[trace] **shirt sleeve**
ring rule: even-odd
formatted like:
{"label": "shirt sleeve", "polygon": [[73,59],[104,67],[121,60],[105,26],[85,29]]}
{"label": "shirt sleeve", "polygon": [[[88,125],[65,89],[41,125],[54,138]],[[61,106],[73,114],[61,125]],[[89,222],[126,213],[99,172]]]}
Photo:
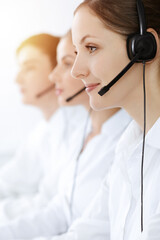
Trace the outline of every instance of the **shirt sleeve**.
{"label": "shirt sleeve", "polygon": [[16,220],[10,223],[5,226],[0,226],[0,239],[7,240],[21,240],[25,239],[40,240],[89,240],[110,240],[109,221],[108,211],[109,187],[108,180],[109,174],[108,174],[99,191],[91,203],[82,216],[82,217],[76,220],[71,224],[71,220],[69,204],[68,200],[62,195],[57,195],[47,208],[33,215],[29,215],[22,218]]}
{"label": "shirt sleeve", "polygon": [[[71,240],[76,239],[73,237],[75,236],[71,234],[73,233],[66,233],[68,234],[57,235],[59,236],[45,237],[40,237],[32,239],[28,239],[31,240]],[[22,239],[20,240],[24,240],[26,239]]]}
{"label": "shirt sleeve", "polygon": [[0,226],[0,239],[7,240],[18,239],[16,240],[29,239],[33,239],[41,236],[42,237],[48,237],[57,235],[66,232],[69,226],[70,218],[70,214],[69,205],[67,199],[65,199],[65,197],[61,195],[57,195],[47,208],[33,214],[27,215],[22,218],[17,219],[5,225]]}
{"label": "shirt sleeve", "polygon": [[12,159],[7,163],[0,169],[0,197],[1,199],[6,198],[12,196],[17,196],[21,194],[26,194],[35,192],[37,189],[39,180],[40,180],[42,173],[42,169],[40,161],[40,159],[38,159],[37,154],[34,149],[30,149],[32,148],[26,146],[24,147],[18,151],[14,158]]}
{"label": "shirt sleeve", "polygon": [[77,219],[71,226],[68,232],[62,235],[50,238],[34,239],[35,240],[87,240],[109,240],[110,238],[109,226],[108,207],[108,188],[107,179],[106,179],[103,184],[98,193],[88,208],[84,213],[81,218]]}

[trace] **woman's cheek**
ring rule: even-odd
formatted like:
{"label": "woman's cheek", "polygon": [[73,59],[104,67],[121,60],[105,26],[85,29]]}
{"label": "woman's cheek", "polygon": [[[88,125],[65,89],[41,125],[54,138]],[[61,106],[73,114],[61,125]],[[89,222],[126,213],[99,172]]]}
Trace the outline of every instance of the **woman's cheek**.
{"label": "woman's cheek", "polygon": [[103,58],[97,59],[92,66],[92,73],[95,78],[101,82],[102,82],[106,79],[107,75],[107,74],[109,71],[107,61],[102,59]]}

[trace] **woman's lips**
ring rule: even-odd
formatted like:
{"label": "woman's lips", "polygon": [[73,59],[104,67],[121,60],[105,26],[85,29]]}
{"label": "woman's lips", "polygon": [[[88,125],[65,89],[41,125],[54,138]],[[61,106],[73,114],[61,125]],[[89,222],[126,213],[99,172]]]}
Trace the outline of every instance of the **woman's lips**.
{"label": "woman's lips", "polygon": [[62,94],[63,90],[61,89],[56,88],[55,90],[55,94],[58,96],[60,96]]}
{"label": "woman's lips", "polygon": [[86,87],[86,92],[90,92],[96,88],[100,83],[95,83],[97,84],[89,84],[85,85]]}
{"label": "woman's lips", "polygon": [[20,88],[20,91],[23,95],[25,93],[25,89],[24,88]]}

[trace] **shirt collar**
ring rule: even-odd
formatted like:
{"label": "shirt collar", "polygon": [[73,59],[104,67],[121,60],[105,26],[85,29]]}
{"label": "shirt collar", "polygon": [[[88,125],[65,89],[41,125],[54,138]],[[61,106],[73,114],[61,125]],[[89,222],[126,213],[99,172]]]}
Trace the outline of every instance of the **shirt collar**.
{"label": "shirt collar", "polygon": [[122,135],[118,143],[117,147],[116,152],[120,152],[123,151],[121,152],[131,149],[129,150],[133,150],[141,140],[142,138],[142,132],[138,124],[133,120],[131,122]]}
{"label": "shirt collar", "polygon": [[160,118],[158,118],[158,119],[152,127],[148,132],[146,136],[146,143],[150,145],[155,148],[159,148],[160,150]]}
{"label": "shirt collar", "polygon": [[131,120],[131,118],[125,110],[122,109],[117,112],[105,122],[103,124],[102,128],[101,133],[103,133],[107,135],[109,136],[107,137],[114,137],[118,135],[123,132],[130,122]]}
{"label": "shirt collar", "polygon": [[59,115],[61,112],[62,111],[60,107],[59,109],[58,109],[55,111],[47,122],[50,124],[51,122],[51,125],[54,120],[55,122],[55,119],[59,117]]}
{"label": "shirt collar", "polygon": [[[125,151],[130,148],[133,149],[140,144],[143,140],[143,133],[138,124],[133,120],[129,125],[121,137],[117,147],[117,152],[120,151]],[[149,131],[146,136],[146,144],[151,146],[155,148],[159,148],[160,150],[160,118],[159,118]]]}
{"label": "shirt collar", "polygon": [[66,126],[66,117],[64,111],[64,109],[62,108],[60,108],[56,110],[49,120],[50,121],[46,121],[46,127],[48,131],[51,134],[55,133],[55,134],[57,133],[58,134],[62,131],[63,131]]}

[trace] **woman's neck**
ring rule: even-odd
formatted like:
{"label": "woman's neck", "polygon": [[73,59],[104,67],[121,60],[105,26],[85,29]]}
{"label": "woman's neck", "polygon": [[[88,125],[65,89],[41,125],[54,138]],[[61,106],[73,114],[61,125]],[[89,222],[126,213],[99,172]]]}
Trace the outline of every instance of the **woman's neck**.
{"label": "woman's neck", "polygon": [[92,111],[91,116],[92,131],[94,135],[100,134],[103,123],[113,116],[118,110],[121,110],[118,108],[113,108],[115,109],[111,109],[100,111]]}
{"label": "woman's neck", "polygon": [[[150,131],[149,130],[160,116],[160,75],[159,73],[160,71],[157,67],[157,69],[150,64],[146,65],[145,77],[146,93],[146,132]],[[134,93],[130,95],[129,99],[127,99],[126,104],[125,102],[124,107],[126,110],[140,126],[143,132],[144,118],[144,105],[143,84],[143,79],[141,79],[141,83]]]}
{"label": "woman's neck", "polygon": [[116,109],[112,109],[100,111],[94,111],[94,109],[91,113],[91,124],[92,126],[91,131],[86,138],[84,144],[82,152],[84,149],[87,145],[92,139],[93,138],[97,135],[101,133],[102,126],[105,121],[109,120],[109,118],[113,116],[116,112],[120,110],[119,108],[114,108]]}
{"label": "woman's neck", "polygon": [[45,95],[41,98],[41,102],[40,100],[37,105],[39,106],[36,106],[40,109],[43,114],[44,117],[48,122],[52,116],[56,111],[59,107],[58,104],[56,96],[55,98],[55,93],[53,92],[51,92]]}
{"label": "woman's neck", "polygon": [[54,103],[49,103],[51,104],[47,104],[45,107],[45,105],[41,107],[41,110],[45,119],[47,120],[45,121],[49,121],[58,108],[58,106],[53,104]]}

